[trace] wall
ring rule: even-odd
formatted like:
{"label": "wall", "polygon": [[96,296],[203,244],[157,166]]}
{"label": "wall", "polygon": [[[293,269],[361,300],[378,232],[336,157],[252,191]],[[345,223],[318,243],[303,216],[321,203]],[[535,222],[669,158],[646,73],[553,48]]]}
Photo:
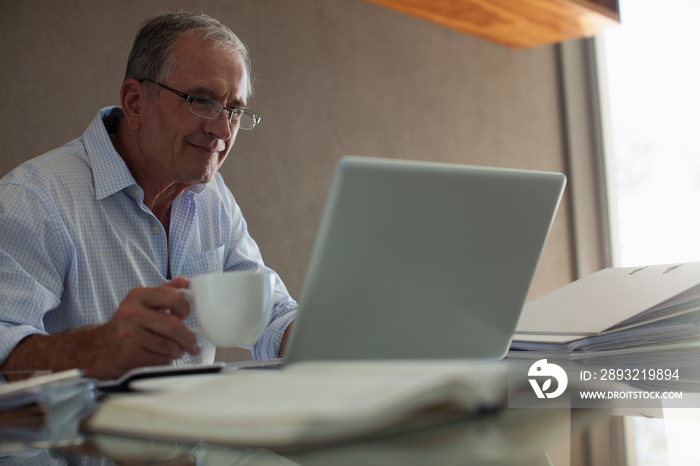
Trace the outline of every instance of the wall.
{"label": "wall", "polygon": [[[358,0],[233,0],[226,1],[100,0],[4,0],[0,6],[0,55],[4,58],[0,83],[0,124],[5,151],[0,159],[0,176],[25,160],[80,135],[101,106],[118,104],[120,83],[132,39],[141,21],[165,8],[204,11],[227,23],[250,47],[256,79],[256,93],[249,106],[263,116],[262,124],[252,132],[241,134],[221,171],[239,202],[268,263],[280,273],[294,297],[298,297],[332,169],[339,156],[352,154],[567,172],[556,46],[516,51],[461,34]],[[570,199],[567,195],[558,215],[530,295],[539,296],[573,280],[574,268]]]}

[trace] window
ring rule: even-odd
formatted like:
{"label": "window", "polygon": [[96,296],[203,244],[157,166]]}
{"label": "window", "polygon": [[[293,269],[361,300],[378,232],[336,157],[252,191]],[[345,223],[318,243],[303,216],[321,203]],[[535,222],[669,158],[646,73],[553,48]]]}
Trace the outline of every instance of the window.
{"label": "window", "polygon": [[622,26],[607,31],[604,35],[612,141],[611,147],[614,160],[614,181],[611,192],[616,193],[617,216],[611,220],[618,225],[618,255],[612,259],[620,266],[632,266],[656,263],[700,261],[700,140],[697,136],[700,124],[700,66],[697,59],[697,45],[700,41],[700,31],[696,24],[700,9],[698,0],[621,0]]}
{"label": "window", "polygon": [[[700,139],[696,136],[700,122],[700,66],[697,62],[697,45],[700,41],[700,31],[696,24],[700,11],[700,3],[696,0],[621,0],[622,26],[606,31],[603,37],[610,125],[608,172],[613,239],[613,263],[617,266],[632,266],[649,264],[700,261]],[[696,463],[698,455],[692,451],[696,440],[700,435],[700,421],[672,420],[665,414],[665,419],[630,418],[626,422],[629,441],[628,457],[632,466],[661,465],[677,466]]]}

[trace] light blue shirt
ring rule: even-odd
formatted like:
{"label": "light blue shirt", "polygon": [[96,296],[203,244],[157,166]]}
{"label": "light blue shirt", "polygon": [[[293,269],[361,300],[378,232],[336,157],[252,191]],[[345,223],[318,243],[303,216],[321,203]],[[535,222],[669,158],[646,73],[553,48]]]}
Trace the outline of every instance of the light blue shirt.
{"label": "light blue shirt", "polygon": [[[192,276],[215,271],[271,271],[264,265],[258,246],[250,236],[241,210],[219,174],[209,183],[193,187],[182,193],[172,205],[169,240],[161,224],[143,202],[143,193],[111,142],[109,135],[117,130],[121,111],[117,106],[101,110],[82,136],[60,148],[26,162],[0,180],[0,363],[4,361],[19,341],[30,334],[54,334],[70,329],[103,324],[110,320],[129,291],[134,288],[159,286],[171,276]],[[271,323],[258,343],[251,348],[254,359],[277,358],[283,333],[294,317],[297,306],[276,274],[277,280],[275,302]],[[203,349],[199,356],[184,355],[176,364],[209,363],[214,360],[215,346],[206,340],[200,339]],[[196,317],[191,313],[185,324],[197,327]]]}

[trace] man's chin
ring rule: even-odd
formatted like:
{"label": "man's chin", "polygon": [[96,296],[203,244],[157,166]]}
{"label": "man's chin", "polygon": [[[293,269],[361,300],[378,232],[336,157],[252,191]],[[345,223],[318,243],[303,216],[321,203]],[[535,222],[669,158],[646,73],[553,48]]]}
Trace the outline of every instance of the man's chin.
{"label": "man's chin", "polygon": [[190,179],[192,185],[197,185],[204,184],[208,183],[213,180],[218,170],[218,167],[207,166],[207,167],[200,170],[192,173],[192,177]]}
{"label": "man's chin", "polygon": [[194,186],[199,185],[206,184],[210,182],[214,179],[215,175],[216,172],[213,172],[201,177],[202,178],[195,179],[193,180],[192,185]]}

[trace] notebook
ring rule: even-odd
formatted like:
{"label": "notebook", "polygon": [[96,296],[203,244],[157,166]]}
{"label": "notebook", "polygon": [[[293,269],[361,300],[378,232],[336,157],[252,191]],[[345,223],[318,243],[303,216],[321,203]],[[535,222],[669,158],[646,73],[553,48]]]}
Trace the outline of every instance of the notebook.
{"label": "notebook", "polygon": [[284,365],[299,361],[401,359],[502,359],[507,352],[566,183],[565,175],[557,173],[361,157],[345,157],[336,165],[302,290],[300,305],[285,353]]}

